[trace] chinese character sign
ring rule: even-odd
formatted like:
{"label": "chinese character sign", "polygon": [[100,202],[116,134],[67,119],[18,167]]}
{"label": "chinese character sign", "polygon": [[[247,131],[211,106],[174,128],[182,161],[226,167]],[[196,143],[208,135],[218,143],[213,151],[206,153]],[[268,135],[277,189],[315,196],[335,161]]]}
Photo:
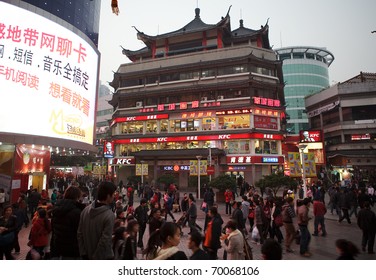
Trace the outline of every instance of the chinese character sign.
{"label": "chinese character sign", "polygon": [[148,174],[148,164],[144,163],[145,164],[136,164],[136,176],[147,176]]}
{"label": "chinese character sign", "polygon": [[13,5],[0,1],[0,98],[7,101],[0,111],[0,120],[7,120],[0,123],[0,131],[8,133],[19,133],[64,139],[93,144],[95,114],[99,56],[96,48],[75,33],[56,23],[46,18]]}
{"label": "chinese character sign", "polygon": [[[198,160],[190,160],[190,168],[189,166],[190,172],[190,176],[198,176]],[[207,160],[200,160],[200,176],[207,175]]]}
{"label": "chinese character sign", "polygon": [[302,168],[300,158],[300,154],[297,152],[289,152],[288,155],[288,162],[290,170],[290,177],[301,177],[302,175]]}

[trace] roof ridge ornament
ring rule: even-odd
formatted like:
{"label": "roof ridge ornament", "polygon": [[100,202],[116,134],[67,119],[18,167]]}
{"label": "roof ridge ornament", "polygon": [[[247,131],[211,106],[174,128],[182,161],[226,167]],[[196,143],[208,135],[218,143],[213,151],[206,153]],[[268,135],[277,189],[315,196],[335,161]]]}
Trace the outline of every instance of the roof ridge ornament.
{"label": "roof ridge ornament", "polygon": [[200,18],[200,8],[196,8],[195,11],[195,18]]}

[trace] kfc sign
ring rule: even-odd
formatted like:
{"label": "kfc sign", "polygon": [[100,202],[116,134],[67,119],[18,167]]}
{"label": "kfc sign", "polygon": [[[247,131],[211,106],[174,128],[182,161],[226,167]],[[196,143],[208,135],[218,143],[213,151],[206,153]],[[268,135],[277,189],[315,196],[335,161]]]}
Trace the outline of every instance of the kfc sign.
{"label": "kfc sign", "polygon": [[112,165],[134,165],[135,163],[135,158],[133,157],[123,157],[121,158],[114,158],[109,160],[109,164]]}
{"label": "kfc sign", "polygon": [[300,142],[304,143],[317,142],[322,142],[322,132],[319,130],[301,130],[300,133]]}

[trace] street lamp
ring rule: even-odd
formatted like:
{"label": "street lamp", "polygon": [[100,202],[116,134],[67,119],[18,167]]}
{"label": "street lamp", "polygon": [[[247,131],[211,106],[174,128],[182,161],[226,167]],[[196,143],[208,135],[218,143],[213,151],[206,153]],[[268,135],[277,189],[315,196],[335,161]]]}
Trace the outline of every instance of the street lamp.
{"label": "street lamp", "polygon": [[200,163],[202,156],[196,156],[197,160],[198,160],[197,165],[198,163],[198,172],[197,170],[198,174],[198,192],[197,194],[199,200],[200,198],[200,187],[201,183],[200,182],[200,172],[201,174],[200,165],[202,163]]}
{"label": "street lamp", "polygon": [[[208,164],[211,168],[212,163],[212,159],[211,146],[209,146],[208,149],[209,149]],[[209,182],[211,182],[212,176],[211,178],[211,173],[209,176]]]}
{"label": "street lamp", "polygon": [[143,164],[146,162],[142,160],[140,161],[141,165],[141,184],[143,187],[143,181],[144,183],[143,176]]}
{"label": "street lamp", "polygon": [[303,189],[304,193],[303,197],[306,197],[307,191],[306,181],[305,164],[304,152],[305,148],[309,145],[305,144],[302,143],[298,145],[300,152],[301,161],[302,167],[302,171]]}

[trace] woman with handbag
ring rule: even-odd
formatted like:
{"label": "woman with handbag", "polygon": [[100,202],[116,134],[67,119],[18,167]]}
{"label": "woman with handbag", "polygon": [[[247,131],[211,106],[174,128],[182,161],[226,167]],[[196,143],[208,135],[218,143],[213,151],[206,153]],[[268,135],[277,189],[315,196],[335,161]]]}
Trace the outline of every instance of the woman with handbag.
{"label": "woman with handbag", "polygon": [[14,235],[17,228],[17,217],[13,215],[13,211],[11,206],[9,205],[4,207],[3,214],[0,218],[0,260],[3,260],[4,255],[7,260],[14,260],[14,258],[11,253],[12,247],[13,249]]}

